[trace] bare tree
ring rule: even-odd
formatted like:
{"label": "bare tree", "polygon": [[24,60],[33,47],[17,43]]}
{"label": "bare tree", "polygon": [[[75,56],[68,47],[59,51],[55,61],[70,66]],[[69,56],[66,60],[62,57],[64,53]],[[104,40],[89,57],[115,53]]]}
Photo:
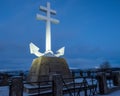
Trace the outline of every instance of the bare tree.
{"label": "bare tree", "polygon": [[110,61],[104,61],[101,65],[100,63],[100,68],[103,69],[111,68],[111,66],[109,62]]}

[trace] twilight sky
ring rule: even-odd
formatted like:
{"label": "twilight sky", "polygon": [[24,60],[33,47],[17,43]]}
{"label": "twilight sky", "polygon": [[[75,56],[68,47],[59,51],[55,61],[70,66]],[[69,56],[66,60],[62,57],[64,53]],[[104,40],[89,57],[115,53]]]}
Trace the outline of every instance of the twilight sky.
{"label": "twilight sky", "polygon": [[110,62],[111,66],[116,67],[114,66],[120,67],[120,11],[120,0],[0,0],[0,70],[19,69],[29,69],[32,61],[37,56],[30,54],[29,49],[29,43],[32,42],[40,48],[40,52],[45,52],[45,22],[36,20],[36,14],[38,13],[43,15],[47,15],[40,11],[39,10],[39,6],[46,6],[46,2],[51,2],[51,7],[57,11],[57,15],[51,17],[53,17],[60,20],[60,23],[56,25],[52,25],[52,49],[55,53],[61,47],[65,46],[65,53],[64,57],[67,61],[71,69],[72,68],[92,68],[99,67],[100,64],[106,60]]}

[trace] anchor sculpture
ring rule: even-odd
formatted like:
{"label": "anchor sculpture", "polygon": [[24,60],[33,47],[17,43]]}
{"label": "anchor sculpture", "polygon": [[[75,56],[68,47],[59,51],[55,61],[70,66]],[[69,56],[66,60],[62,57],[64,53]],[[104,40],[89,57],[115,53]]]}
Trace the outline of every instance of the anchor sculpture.
{"label": "anchor sculpture", "polygon": [[38,20],[42,20],[46,21],[46,51],[43,53],[39,52],[39,48],[34,44],[31,42],[30,45],[30,53],[36,55],[37,57],[44,56],[56,57],[60,57],[60,56],[64,55],[64,53],[65,47],[60,48],[56,53],[55,55],[51,49],[51,23],[58,24],[59,22],[59,20],[55,19],[50,17],[51,14],[55,15],[56,13],[56,11],[51,9],[50,8],[50,4],[51,3],[47,2],[47,7],[40,6],[40,10],[47,13],[47,16],[45,16],[38,14],[36,15],[37,19]]}

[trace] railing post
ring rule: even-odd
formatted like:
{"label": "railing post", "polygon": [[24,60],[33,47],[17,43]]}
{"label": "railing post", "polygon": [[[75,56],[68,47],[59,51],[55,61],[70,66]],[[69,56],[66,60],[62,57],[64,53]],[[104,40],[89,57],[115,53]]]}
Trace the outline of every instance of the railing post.
{"label": "railing post", "polygon": [[63,84],[62,80],[61,75],[57,74],[55,74],[52,76],[53,82],[53,96],[63,96],[63,90],[62,92],[63,88]]}
{"label": "railing post", "polygon": [[84,96],[88,96],[87,93],[87,84],[88,86],[87,82],[86,77],[83,77],[83,81],[84,87],[85,88],[84,91]]}
{"label": "railing post", "polygon": [[9,92],[9,96],[23,96],[23,81],[22,77],[13,77],[11,81]]}
{"label": "railing post", "polygon": [[120,86],[120,72],[113,72],[113,82],[114,86]]}
{"label": "railing post", "polygon": [[98,79],[97,77],[99,85],[97,86],[99,86],[99,90],[100,94],[104,94],[108,93],[107,81],[105,73],[100,73],[97,75]]}

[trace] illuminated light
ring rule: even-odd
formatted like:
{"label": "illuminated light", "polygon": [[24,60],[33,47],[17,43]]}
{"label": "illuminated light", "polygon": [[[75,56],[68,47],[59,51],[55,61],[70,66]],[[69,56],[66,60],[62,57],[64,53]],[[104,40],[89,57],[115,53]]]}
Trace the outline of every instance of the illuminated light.
{"label": "illuminated light", "polygon": [[30,52],[31,54],[35,54],[37,57],[44,56],[54,56],[52,57],[56,56],[54,57],[59,57],[63,55],[64,55],[64,53],[65,47],[60,48],[57,52],[57,55],[56,53],[55,55],[51,49],[51,23],[58,24],[59,22],[59,20],[53,18],[52,19],[50,15],[52,14],[55,15],[56,13],[56,11],[51,9],[50,7],[50,3],[48,1],[47,3],[47,7],[40,6],[40,10],[47,13],[47,16],[45,16],[38,14],[37,15],[36,14],[37,20],[41,20],[46,21],[46,51],[43,53],[39,52],[39,48],[37,46],[31,42],[30,45]]}

